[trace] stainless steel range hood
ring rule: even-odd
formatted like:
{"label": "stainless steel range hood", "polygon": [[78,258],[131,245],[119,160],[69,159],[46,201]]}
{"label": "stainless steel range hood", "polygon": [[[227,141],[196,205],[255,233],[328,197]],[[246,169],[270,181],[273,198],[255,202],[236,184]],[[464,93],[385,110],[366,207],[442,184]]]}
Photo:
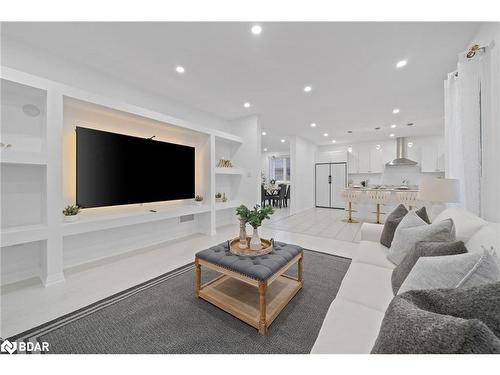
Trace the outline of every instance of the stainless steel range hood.
{"label": "stainless steel range hood", "polygon": [[407,158],[407,145],[406,138],[402,137],[398,137],[396,140],[396,158],[390,162],[386,163],[386,166],[412,166],[417,165],[417,162],[411,160]]}

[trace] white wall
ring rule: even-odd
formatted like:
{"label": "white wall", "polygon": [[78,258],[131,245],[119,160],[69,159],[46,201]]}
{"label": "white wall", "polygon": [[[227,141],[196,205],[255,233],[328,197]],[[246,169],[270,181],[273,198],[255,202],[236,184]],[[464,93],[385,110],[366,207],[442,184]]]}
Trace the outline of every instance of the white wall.
{"label": "white wall", "polygon": [[469,45],[478,44],[481,46],[486,46],[494,42],[495,45],[491,51],[491,102],[488,104],[492,111],[488,114],[489,120],[485,121],[483,140],[483,155],[482,208],[483,216],[486,220],[500,222],[500,199],[499,195],[500,179],[500,147],[498,147],[500,139],[500,23],[489,23],[482,26]]}
{"label": "white wall", "polygon": [[310,142],[300,137],[295,137],[290,140],[291,172],[291,192],[290,213],[294,214],[315,207],[315,161],[317,146]]}

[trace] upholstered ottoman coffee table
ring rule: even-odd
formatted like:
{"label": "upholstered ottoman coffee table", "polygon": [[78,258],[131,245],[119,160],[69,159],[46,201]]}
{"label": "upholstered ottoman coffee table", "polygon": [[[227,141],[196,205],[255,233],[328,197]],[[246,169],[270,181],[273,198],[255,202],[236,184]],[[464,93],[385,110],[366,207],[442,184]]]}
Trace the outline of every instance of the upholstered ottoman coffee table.
{"label": "upholstered ottoman coffee table", "polygon": [[[303,248],[275,241],[273,251],[267,255],[257,256],[239,256],[231,253],[227,243],[215,246],[197,253],[195,257],[195,295],[209,302],[257,329],[261,335],[266,335],[268,328],[283,309],[303,286]],[[222,274],[201,286],[201,270],[202,266]],[[292,277],[284,273],[297,262],[298,266],[298,277]]]}

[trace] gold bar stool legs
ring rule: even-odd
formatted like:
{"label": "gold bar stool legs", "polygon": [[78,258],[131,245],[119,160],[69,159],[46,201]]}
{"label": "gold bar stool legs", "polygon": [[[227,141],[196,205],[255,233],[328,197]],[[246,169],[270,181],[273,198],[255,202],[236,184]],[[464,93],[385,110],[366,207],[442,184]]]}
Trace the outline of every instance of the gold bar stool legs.
{"label": "gold bar stool legs", "polygon": [[370,202],[371,203],[376,205],[376,210],[374,213],[376,214],[376,218],[375,223],[378,224],[382,224],[381,217],[381,215],[386,213],[381,211],[381,206],[387,204],[387,203],[390,198],[390,192],[384,191],[374,190],[370,190],[372,191],[367,191],[367,195]]}
{"label": "gold bar stool legs", "polygon": [[342,191],[342,197],[347,204],[347,208],[346,210],[348,214],[347,218],[342,220],[343,222],[352,223],[358,223],[358,221],[354,219],[353,220],[352,214],[356,210],[353,210],[352,205],[354,203],[358,203],[359,201],[360,196],[361,192],[359,191],[354,191],[347,189],[346,189]]}

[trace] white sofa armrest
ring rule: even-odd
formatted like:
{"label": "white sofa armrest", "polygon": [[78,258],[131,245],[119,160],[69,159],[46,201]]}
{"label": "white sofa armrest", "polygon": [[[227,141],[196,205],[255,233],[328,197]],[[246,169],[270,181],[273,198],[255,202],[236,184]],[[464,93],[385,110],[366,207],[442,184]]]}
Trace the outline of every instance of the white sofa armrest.
{"label": "white sofa armrest", "polygon": [[385,225],[368,223],[363,223],[361,227],[361,240],[366,241],[379,242],[384,226]]}

